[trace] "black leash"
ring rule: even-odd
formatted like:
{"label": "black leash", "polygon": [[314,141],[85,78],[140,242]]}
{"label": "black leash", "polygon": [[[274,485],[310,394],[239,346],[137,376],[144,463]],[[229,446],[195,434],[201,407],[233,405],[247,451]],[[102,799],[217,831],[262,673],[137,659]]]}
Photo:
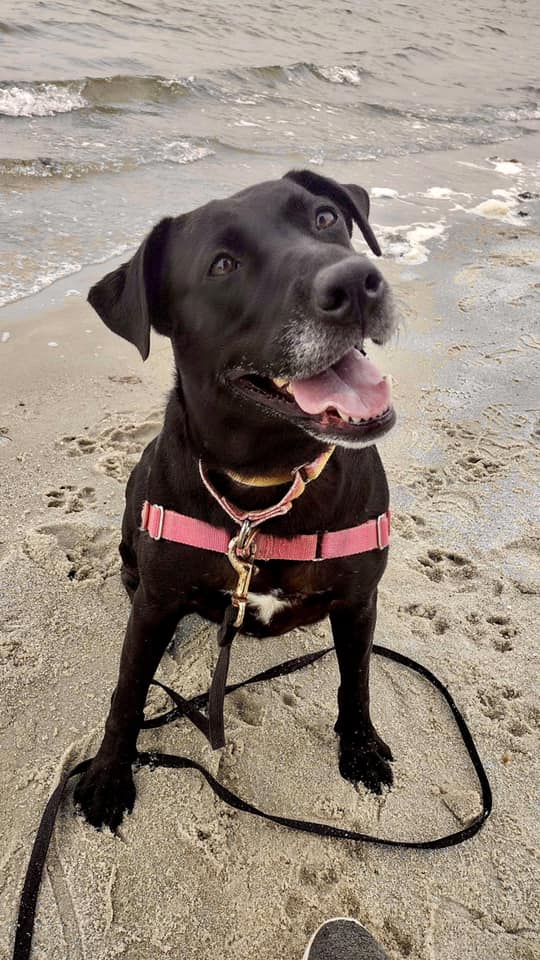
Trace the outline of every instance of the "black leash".
{"label": "black leash", "polygon": [[[409,668],[423,676],[441,692],[452,712],[478,778],[482,799],[482,811],[464,828],[442,837],[425,841],[409,841],[385,839],[326,824],[269,814],[233,793],[215,779],[210,772],[197,762],[187,757],[153,752],[138,753],[135,763],[135,769],[146,766],[151,768],[194,769],[201,773],[218,797],[233,808],[290,828],[324,837],[365,842],[377,845],[410,849],[431,850],[454,846],[477,834],[492,810],[492,793],[486,773],[466,722],[449,691],[431,671],[402,654],[379,645],[374,645],[373,652]],[[12,960],[27,960],[30,956],[37,900],[48,849],[58,810],[68,781],[88,768],[93,758],[83,761],[64,773],[48,802],[40,822],[27,869],[20,901]],[[163,683],[152,681],[168,694],[175,704],[175,708],[156,717],[144,721],[143,728],[152,728],[167,724],[181,717],[191,719],[207,737],[208,720],[199,710],[209,702],[210,691],[187,700]],[[226,686],[225,696],[242,687],[290,674],[316,662],[335,648],[329,648],[292,659],[241,682]],[[206,730],[200,725],[200,717],[205,721]]]}

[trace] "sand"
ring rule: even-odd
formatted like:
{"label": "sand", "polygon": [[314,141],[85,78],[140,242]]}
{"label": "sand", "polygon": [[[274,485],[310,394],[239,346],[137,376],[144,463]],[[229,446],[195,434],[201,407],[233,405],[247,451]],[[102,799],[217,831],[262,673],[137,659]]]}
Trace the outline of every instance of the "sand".
{"label": "sand", "polygon": [[[395,377],[399,425],[380,447],[392,490],[394,529],[389,566],[380,593],[377,639],[427,664],[449,687],[471,726],[495,792],[494,814],[479,835],[464,845],[439,852],[395,851],[304,836],[224,807],[195,772],[142,771],[137,774],[138,804],[117,835],[96,832],[75,816],[69,792],[53,838],[39,902],[33,956],[36,960],[155,960],[159,958],[298,959],[316,925],[327,917],[349,914],[365,923],[394,959],[424,960],[532,960],[540,955],[538,936],[538,662],[533,625],[538,609],[538,564],[533,523],[534,436],[532,374],[539,355],[534,333],[539,282],[540,236],[534,220],[487,219],[477,216],[433,249],[427,265],[383,265],[397,292],[407,329],[376,360]],[[172,366],[168,342],[155,337],[150,361],[143,366],[135,350],[105,330],[81,296],[103,266],[56,287],[14,310],[0,353],[4,394],[0,418],[2,530],[0,542],[2,691],[0,766],[2,775],[0,956],[9,958],[17,900],[39,816],[61,769],[96,751],[113,684],[129,606],[119,583],[117,548],[125,480],[146,442],[158,431]],[[375,659],[372,712],[395,753],[395,787],[380,799],[343,782],[338,775],[334,734],[337,672],[333,656],[299,674],[239,692],[226,701],[227,747],[213,754],[201,735],[184,722],[140,735],[140,747],[187,754],[204,762],[222,782],[271,812],[323,820],[392,838],[421,839],[456,830],[479,811],[478,785],[448,710],[436,692],[414,674]],[[162,662],[159,674],[187,696],[207,688],[215,658],[214,629],[194,617],[185,623]],[[328,643],[326,623],[271,641],[238,640],[233,655],[233,679]],[[152,693],[152,708],[165,707],[165,699]]]}

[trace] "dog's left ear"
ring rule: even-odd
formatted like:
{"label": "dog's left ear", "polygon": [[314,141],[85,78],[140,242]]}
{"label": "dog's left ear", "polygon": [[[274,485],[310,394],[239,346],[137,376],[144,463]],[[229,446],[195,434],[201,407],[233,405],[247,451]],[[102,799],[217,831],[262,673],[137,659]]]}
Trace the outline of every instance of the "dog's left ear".
{"label": "dog's left ear", "polygon": [[343,185],[329,178],[321,176],[310,170],[288,171],[285,177],[295,182],[317,196],[325,196],[334,201],[340,208],[344,215],[349,235],[352,235],[352,222],[356,222],[370,248],[377,256],[381,256],[381,249],[368,221],[370,206],[369,195],[363,187],[352,184]]}
{"label": "dog's left ear", "polygon": [[131,259],[107,275],[92,287],[88,295],[88,301],[104,322],[111,330],[135,345],[145,361],[149,353],[151,326],[164,335],[170,335],[163,303],[162,275],[166,243],[173,218],[166,218],[156,225]]}

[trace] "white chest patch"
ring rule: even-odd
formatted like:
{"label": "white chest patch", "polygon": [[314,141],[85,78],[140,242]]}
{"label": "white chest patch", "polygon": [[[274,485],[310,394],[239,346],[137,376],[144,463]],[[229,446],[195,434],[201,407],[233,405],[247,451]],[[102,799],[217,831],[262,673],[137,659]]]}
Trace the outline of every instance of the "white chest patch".
{"label": "white chest patch", "polygon": [[274,615],[281,610],[291,605],[289,601],[280,599],[278,595],[274,592],[264,594],[248,592],[248,605],[251,611],[262,623],[266,625],[270,623]]}

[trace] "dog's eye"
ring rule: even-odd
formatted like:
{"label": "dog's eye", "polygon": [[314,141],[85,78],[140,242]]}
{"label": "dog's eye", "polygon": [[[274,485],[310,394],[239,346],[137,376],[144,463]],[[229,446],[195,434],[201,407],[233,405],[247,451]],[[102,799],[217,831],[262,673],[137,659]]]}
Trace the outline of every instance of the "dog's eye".
{"label": "dog's eye", "polygon": [[328,208],[318,210],[316,217],[316,226],[318,230],[323,230],[335,224],[337,220],[337,216],[335,212]]}
{"label": "dog's eye", "polygon": [[223,276],[231,273],[239,267],[238,261],[225,254],[221,254],[216,257],[211,266],[209,272],[209,276]]}

